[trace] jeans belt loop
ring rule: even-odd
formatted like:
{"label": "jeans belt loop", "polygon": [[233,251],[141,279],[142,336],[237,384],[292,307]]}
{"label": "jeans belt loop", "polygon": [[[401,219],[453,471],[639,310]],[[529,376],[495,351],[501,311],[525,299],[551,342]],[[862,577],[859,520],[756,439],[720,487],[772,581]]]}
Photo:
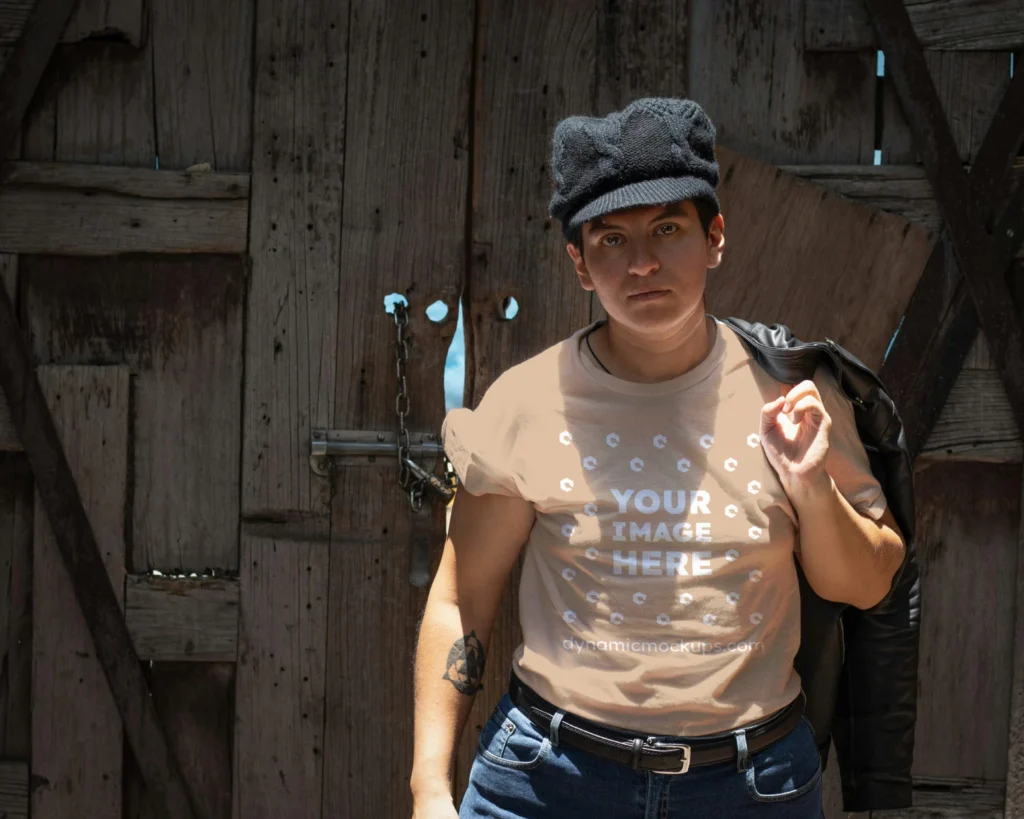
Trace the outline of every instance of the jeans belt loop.
{"label": "jeans belt loop", "polygon": [[549,737],[553,746],[558,747],[559,745],[559,737],[558,733],[560,724],[564,715],[564,711],[560,709],[555,712],[551,719],[549,729]]}
{"label": "jeans belt loop", "polygon": [[737,749],[737,772],[745,772],[748,762],[748,749],[746,740],[745,729],[741,728],[734,732]]}
{"label": "jeans belt loop", "polygon": [[641,750],[643,746],[643,741],[639,738],[634,738],[632,741],[632,766],[633,770],[637,770],[639,768],[639,764],[641,757]]}

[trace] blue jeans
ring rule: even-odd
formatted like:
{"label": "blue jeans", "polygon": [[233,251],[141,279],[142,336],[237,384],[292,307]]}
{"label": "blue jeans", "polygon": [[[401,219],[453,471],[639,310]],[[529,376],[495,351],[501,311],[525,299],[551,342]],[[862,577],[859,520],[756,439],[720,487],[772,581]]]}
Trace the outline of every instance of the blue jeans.
{"label": "blue jeans", "polygon": [[[557,746],[504,693],[482,731],[459,810],[459,818],[488,817],[495,819],[608,819],[743,819],[748,816],[769,819],[823,819],[821,760],[809,721],[804,717],[792,731],[754,754],[748,751],[732,761],[690,768],[685,774],[673,775],[628,766],[561,742]],[[736,740],[738,753],[747,748],[745,736]],[[678,742],[678,737],[663,734],[656,739]]]}

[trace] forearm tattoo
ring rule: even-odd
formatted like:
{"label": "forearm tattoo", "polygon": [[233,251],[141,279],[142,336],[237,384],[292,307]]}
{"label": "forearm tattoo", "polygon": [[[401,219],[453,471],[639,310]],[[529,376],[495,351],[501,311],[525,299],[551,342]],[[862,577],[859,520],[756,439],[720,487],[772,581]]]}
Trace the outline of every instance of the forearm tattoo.
{"label": "forearm tattoo", "polygon": [[468,695],[472,695],[483,688],[482,679],[485,663],[485,652],[473,629],[470,634],[456,640],[449,652],[447,659],[446,672],[443,678],[449,680],[459,692]]}

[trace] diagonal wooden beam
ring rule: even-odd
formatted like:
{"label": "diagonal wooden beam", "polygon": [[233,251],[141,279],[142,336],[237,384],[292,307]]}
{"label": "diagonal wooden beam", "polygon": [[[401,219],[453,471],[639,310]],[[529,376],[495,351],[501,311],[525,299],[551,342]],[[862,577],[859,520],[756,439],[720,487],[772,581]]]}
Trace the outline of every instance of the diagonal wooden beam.
{"label": "diagonal wooden beam", "polygon": [[929,179],[955,255],[966,282],[990,351],[995,362],[1020,431],[1024,437],[1024,330],[1004,280],[1005,266],[1000,266],[991,237],[985,232],[981,211],[974,200],[969,179],[962,165],[939,98],[904,4],[890,0],[865,0],[885,54],[887,64]]}
{"label": "diagonal wooden beam", "polygon": [[[915,459],[927,441],[979,331],[978,315],[946,234],[935,247],[904,316],[903,323],[879,374],[900,410],[911,458]],[[1010,179],[1009,172],[1024,136],[1024,72],[1017,72],[1007,89],[972,166],[970,177],[972,194],[977,210],[989,220],[991,214],[1002,214],[992,231],[998,267],[1008,273],[1012,271],[1012,261],[1024,237],[1024,183],[1008,196],[1003,187]]]}
{"label": "diagonal wooden beam", "polygon": [[34,476],[35,485],[74,588],[77,600],[94,642],[97,657],[104,671],[154,808],[165,819],[195,816],[176,761],[172,756],[129,633],[46,402],[36,376],[30,353],[5,287],[0,287],[0,382]]}
{"label": "diagonal wooden beam", "polygon": [[[34,477],[36,488],[95,646],[96,655],[104,671],[155,812],[165,819],[196,816],[177,763],[172,755],[94,535],[36,373],[30,353],[6,288],[0,285],[0,383]],[[78,0],[38,0],[0,78],[0,157],[4,157],[13,143],[40,78]]]}
{"label": "diagonal wooden beam", "polygon": [[0,80],[0,160],[4,157],[17,136],[22,122],[55,47],[79,0],[37,0],[27,21],[20,37],[13,47]]}

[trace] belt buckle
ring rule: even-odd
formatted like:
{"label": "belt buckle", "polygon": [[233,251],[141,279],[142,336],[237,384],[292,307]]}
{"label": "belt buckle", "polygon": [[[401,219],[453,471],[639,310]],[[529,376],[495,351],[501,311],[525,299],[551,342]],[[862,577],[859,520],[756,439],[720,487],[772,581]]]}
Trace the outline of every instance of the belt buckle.
{"label": "belt buckle", "polygon": [[679,749],[683,751],[681,768],[677,770],[655,770],[651,769],[653,773],[668,775],[676,775],[686,773],[690,767],[691,751],[691,746],[682,744],[654,741],[651,745],[651,747],[662,749]]}

